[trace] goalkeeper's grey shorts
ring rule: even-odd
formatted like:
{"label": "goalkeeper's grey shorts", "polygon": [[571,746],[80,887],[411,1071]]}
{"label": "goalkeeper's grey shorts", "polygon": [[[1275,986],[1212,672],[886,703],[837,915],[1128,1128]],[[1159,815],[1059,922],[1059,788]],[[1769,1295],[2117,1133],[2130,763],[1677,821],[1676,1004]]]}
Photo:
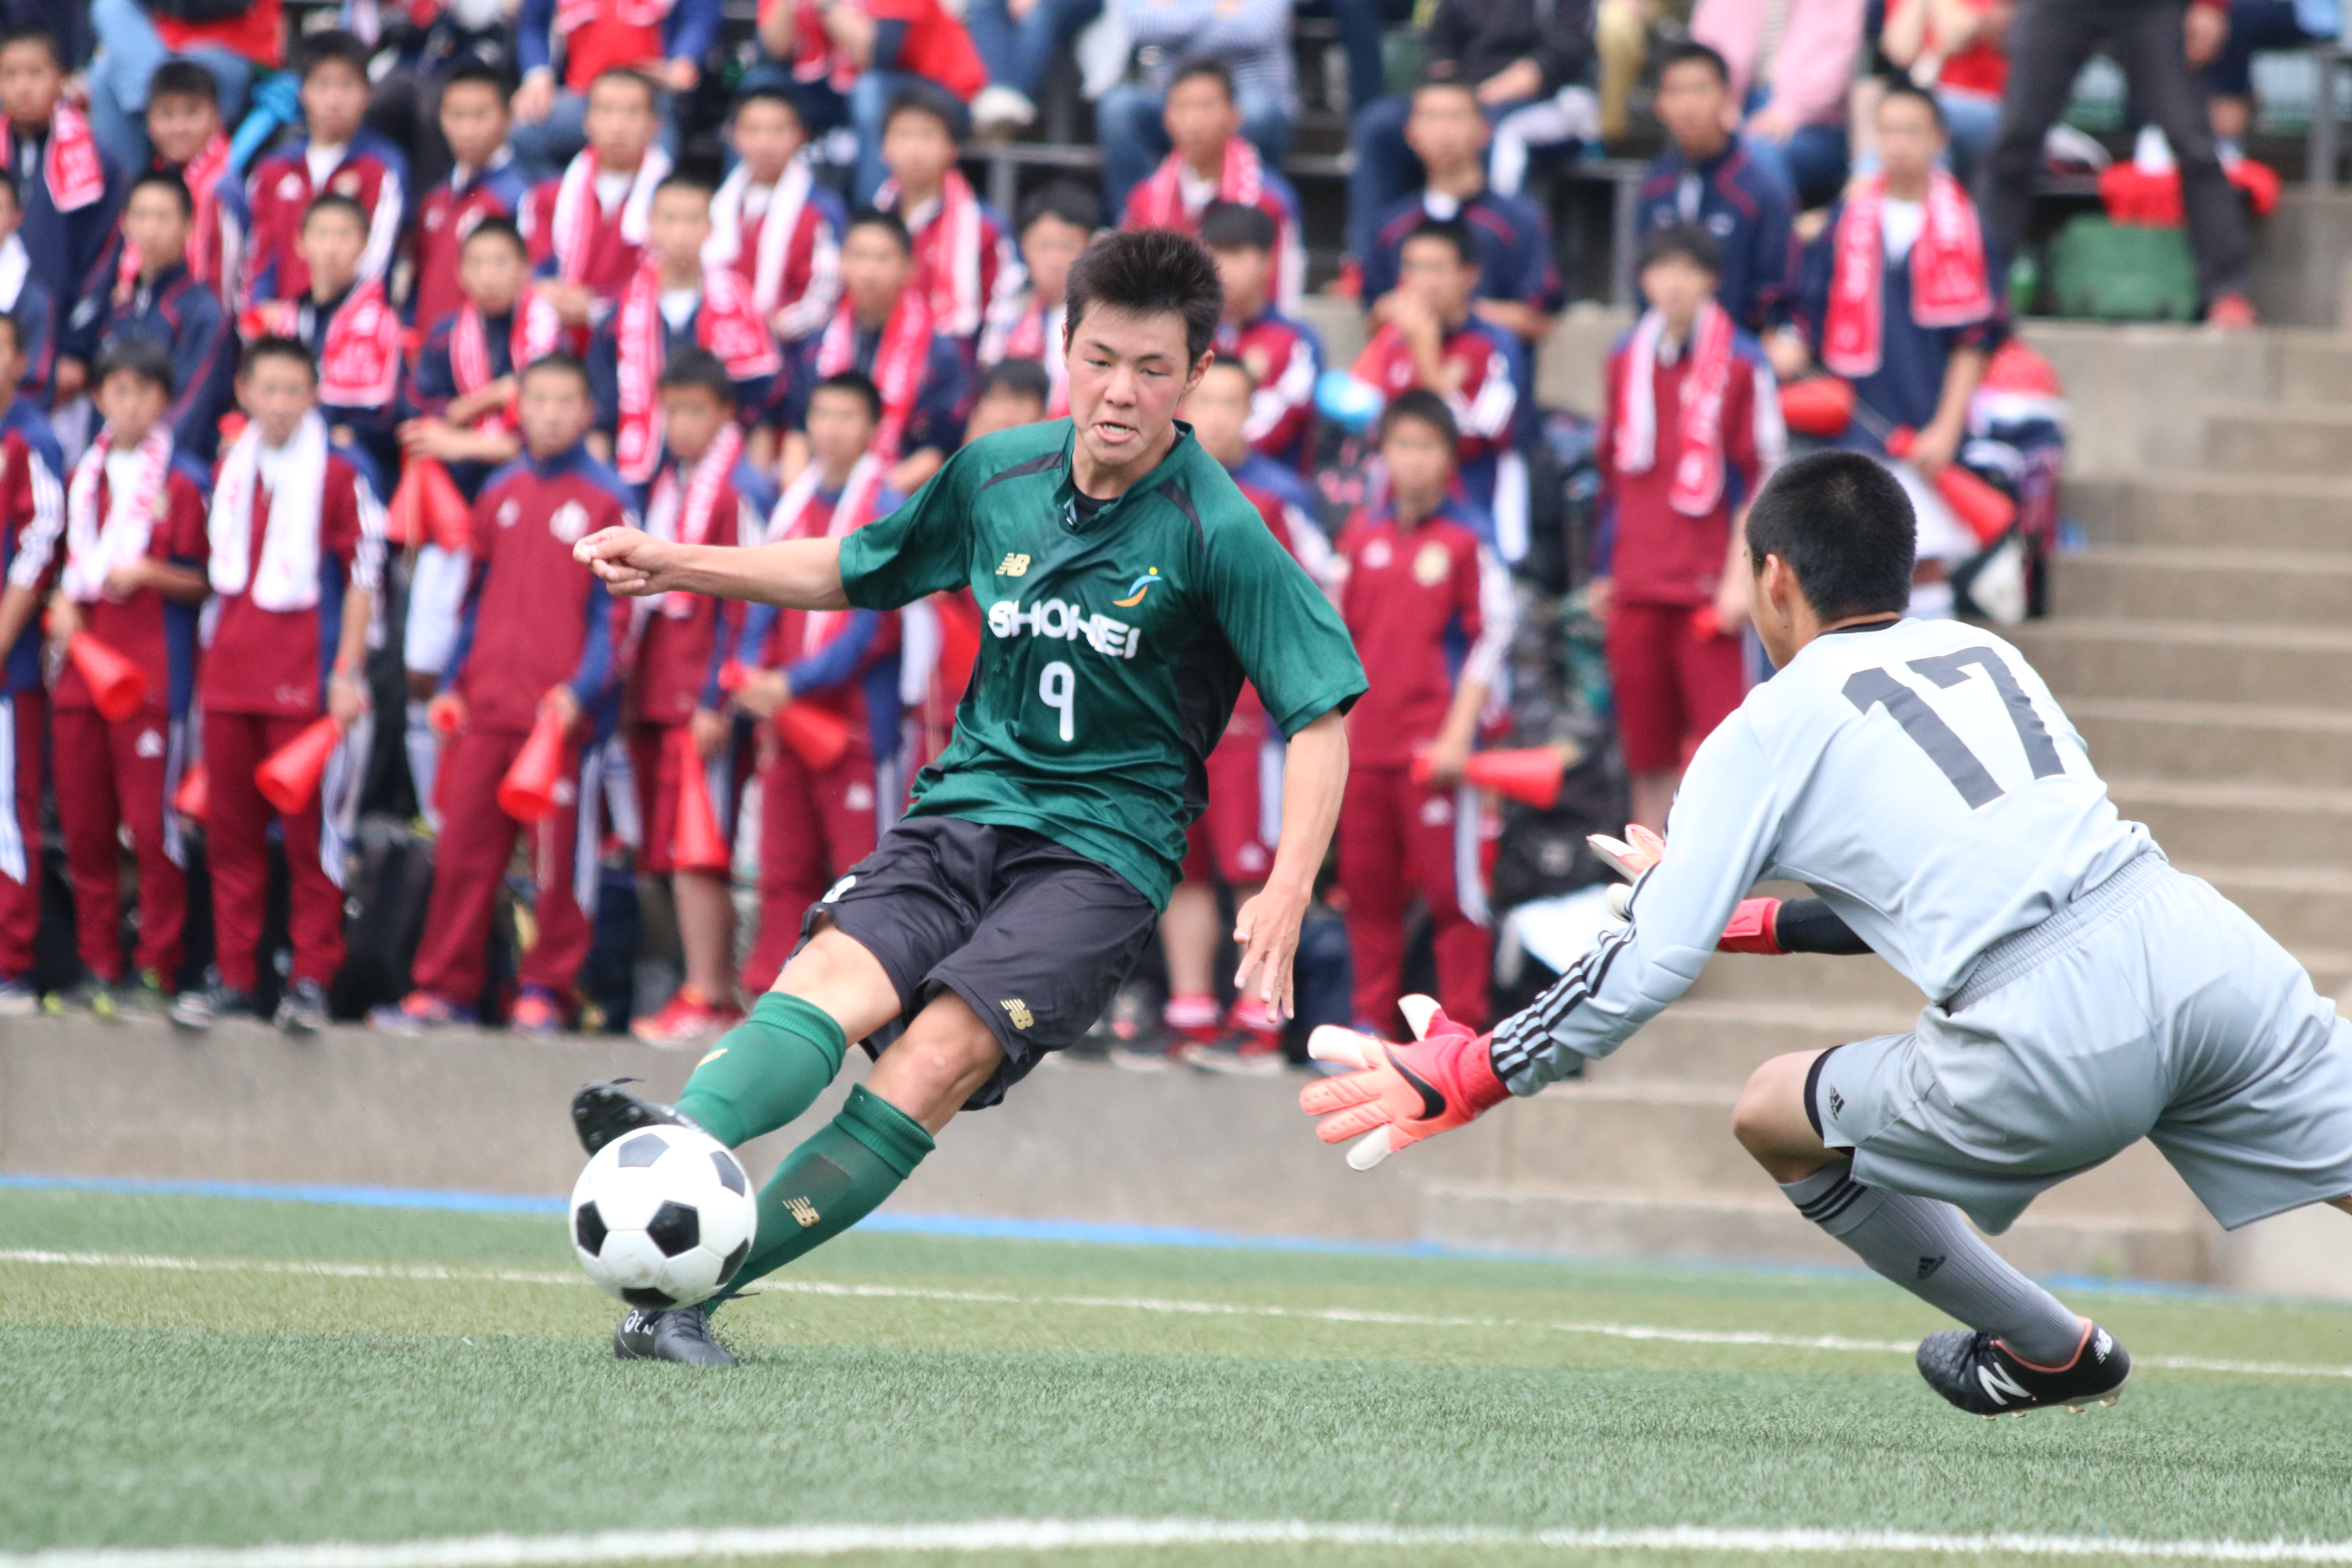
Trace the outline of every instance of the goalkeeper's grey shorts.
{"label": "goalkeeper's grey shorts", "polygon": [[1808,1110],[1827,1145],[1853,1151],[1853,1177],[1870,1186],[1952,1202],[1989,1233],[2003,1232],[2041,1192],[2148,1137],[2224,1227],[2234,1228],[2289,1209],[2352,1194],[2352,1026],[2315,991],[2303,967],[2250,918],[2202,880],[2176,871],[2151,851],[2037,927],[1995,945],[1951,999],[1924,1010],[1914,1031],[1838,1047],[1817,1062],[1807,1089]]}

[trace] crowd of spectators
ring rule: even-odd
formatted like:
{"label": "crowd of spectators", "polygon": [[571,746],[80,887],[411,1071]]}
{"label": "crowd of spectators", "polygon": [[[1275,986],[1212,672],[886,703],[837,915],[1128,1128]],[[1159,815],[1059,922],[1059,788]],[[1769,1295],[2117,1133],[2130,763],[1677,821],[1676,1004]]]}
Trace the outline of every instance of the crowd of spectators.
{"label": "crowd of spectators", "polygon": [[[2089,51],[2112,50],[2175,159],[2210,320],[2246,325],[2246,235],[2223,164],[2242,156],[2250,52],[2331,36],[2330,0],[1698,0],[1686,16],[1642,0],[1328,0],[1339,45],[1325,100],[1347,110],[1344,216],[1316,226],[1285,168],[1307,122],[1291,0],[765,0],[740,39],[717,0],[365,0],[289,14],[290,0],[97,0],[84,17],[6,0],[0,45],[0,562],[11,746],[0,786],[0,1011],[166,1012],[191,1029],[263,1007],[303,1031],[336,1008],[346,904],[398,930],[354,838],[361,812],[417,817],[435,867],[403,993],[361,997],[381,1027],[414,1031],[493,1019],[536,1033],[633,1010],[585,977],[614,935],[611,868],[668,893],[680,984],[633,1026],[648,1043],[689,1046],[720,1032],[776,973],[807,906],[870,849],[949,732],[982,628],[969,595],[887,616],[753,613],[688,596],[617,606],[569,556],[568,542],[611,521],[719,543],[849,531],[915,492],[964,440],[1066,413],[1063,279],[1103,226],[1181,229],[1213,252],[1227,290],[1216,355],[1184,417],[1342,612],[1369,666],[1328,910],[1345,942],[1308,945],[1319,1015],[1389,1030],[1411,974],[1465,1020],[1489,1012],[1496,836],[1560,826],[1543,802],[1505,819],[1470,779],[1480,747],[1534,741],[1610,779],[1600,811],[1662,828],[1681,765],[1763,669],[1745,627],[1743,508],[1790,443],[1785,401],[1801,433],[1886,458],[1922,515],[1916,613],[2020,614],[2018,531],[1984,532],[1944,482],[1963,463],[2004,483],[2029,531],[2053,469],[2054,426],[2007,427],[1989,391],[2045,386],[2009,328],[2010,279],[2050,131]],[[1221,902],[1245,899],[1268,866],[1281,745],[1247,694],[1207,766],[1209,808],[1163,924],[1164,979],[1123,994],[1100,1032],[1128,1063],[1277,1070],[1284,1028],[1217,988]],[[1567,301],[1543,174],[1631,133],[1642,87],[1657,150],[1635,193],[1637,320],[1597,369],[1601,404],[1582,425],[1538,407],[1536,364]],[[1031,134],[1074,80],[1089,98],[1100,175],[1052,174],[999,212],[964,172],[975,142]],[[1559,721],[1532,688],[1578,683],[1559,628],[1605,667],[1615,723]],[[63,849],[73,954],[38,977],[45,833]],[[1310,282],[1362,312],[1362,352],[1335,365],[1305,313]],[[552,713],[562,784],[525,812],[504,783]],[[320,733],[309,792],[263,789],[255,767]],[[191,910],[190,855],[199,824],[210,909]],[[518,841],[530,850],[523,910],[508,913]],[[725,852],[681,848],[711,818]]]}

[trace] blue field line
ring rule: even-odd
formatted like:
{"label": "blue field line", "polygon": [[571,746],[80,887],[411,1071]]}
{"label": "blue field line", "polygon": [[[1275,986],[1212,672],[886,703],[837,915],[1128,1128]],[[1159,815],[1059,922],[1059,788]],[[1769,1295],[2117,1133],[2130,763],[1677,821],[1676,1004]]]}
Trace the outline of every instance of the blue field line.
{"label": "blue field line", "polygon": [[[1432,1242],[1378,1242],[1225,1232],[1191,1227],[884,1211],[870,1215],[857,1226],[859,1231],[1036,1242],[1314,1254],[1704,1273],[1728,1272],[1850,1279],[1868,1272],[1857,1268],[1681,1259],[1590,1258],[1528,1251],[1457,1247]],[[121,1195],[205,1197],[512,1215],[563,1215],[569,1200],[553,1196],[332,1184],[281,1184],[0,1173],[0,1190],[89,1192]],[[2084,1276],[2036,1276],[2057,1289],[2157,1296],[2246,1300],[2245,1296],[2205,1286]]]}

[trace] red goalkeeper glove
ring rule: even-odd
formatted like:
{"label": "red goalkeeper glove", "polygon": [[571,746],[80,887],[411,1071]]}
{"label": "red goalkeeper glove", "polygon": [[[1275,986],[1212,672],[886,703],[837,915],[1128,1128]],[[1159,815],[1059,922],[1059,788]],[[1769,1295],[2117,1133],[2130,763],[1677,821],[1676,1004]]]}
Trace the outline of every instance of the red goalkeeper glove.
{"label": "red goalkeeper glove", "polygon": [[1492,1034],[1477,1034],[1451,1019],[1427,996],[1405,996],[1400,1005],[1419,1038],[1402,1046],[1334,1026],[1320,1026],[1309,1039],[1310,1057],[1363,1069],[1309,1084],[1299,1093],[1302,1111],[1318,1118],[1318,1138],[1329,1144],[1357,1138],[1347,1157],[1352,1169],[1369,1170],[1397,1151],[1423,1139],[1464,1125],[1510,1096],[1491,1064]]}

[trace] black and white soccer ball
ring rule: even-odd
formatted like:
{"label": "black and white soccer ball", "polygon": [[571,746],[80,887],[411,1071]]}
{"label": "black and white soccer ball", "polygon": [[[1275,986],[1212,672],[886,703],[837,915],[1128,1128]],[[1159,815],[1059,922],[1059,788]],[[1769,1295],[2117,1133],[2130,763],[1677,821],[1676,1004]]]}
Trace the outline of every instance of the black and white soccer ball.
{"label": "black and white soccer ball", "polygon": [[613,1141],[588,1162],[571,1196],[570,1224],[577,1256],[593,1283],[631,1305],[657,1311],[699,1303],[732,1279],[750,1251],[756,1229],[756,1205],[744,1168],[728,1149],[703,1132],[677,1125],[643,1129]]}

